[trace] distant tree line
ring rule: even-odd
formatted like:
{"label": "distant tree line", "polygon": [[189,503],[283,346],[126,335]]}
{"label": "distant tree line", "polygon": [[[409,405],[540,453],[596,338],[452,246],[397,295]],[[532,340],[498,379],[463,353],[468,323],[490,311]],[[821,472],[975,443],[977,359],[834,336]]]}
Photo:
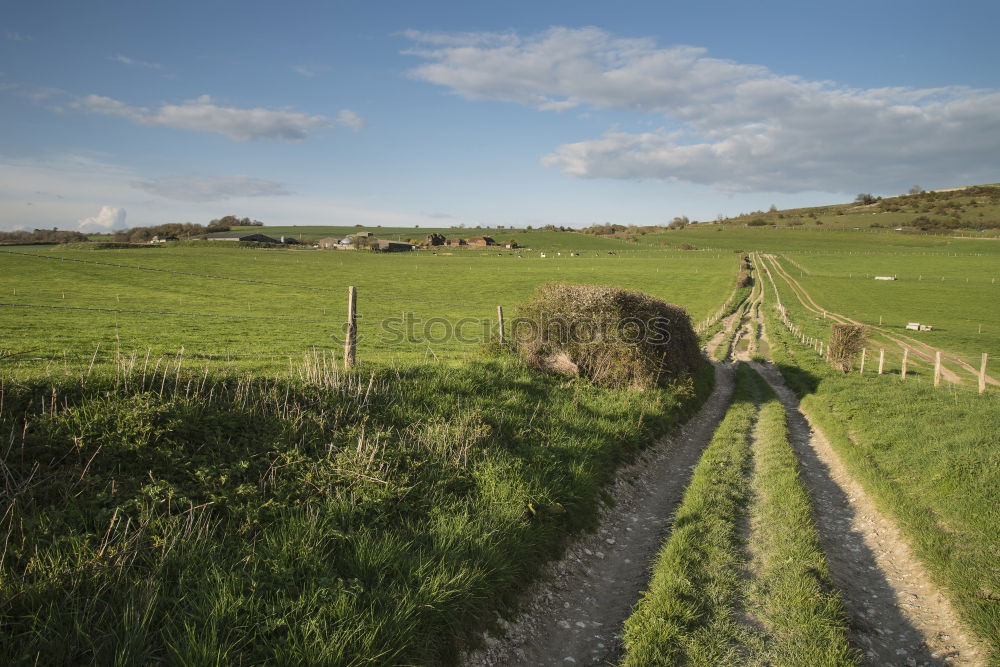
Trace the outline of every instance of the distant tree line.
{"label": "distant tree line", "polygon": [[89,240],[88,236],[78,231],[65,231],[54,229],[36,229],[32,231],[20,231],[0,232],[0,243],[9,244],[54,243],[61,243],[84,242]]}
{"label": "distant tree line", "polygon": [[101,235],[102,240],[106,238],[115,242],[140,243],[147,243],[155,236],[173,236],[182,240],[206,233],[228,231],[229,227],[223,226],[204,226],[200,224],[188,222],[184,223],[168,223],[160,225],[141,227],[136,227],[111,233],[107,235]]}
{"label": "distant tree line", "polygon": [[221,218],[210,221],[208,227],[213,228],[226,228],[224,229],[213,229],[213,231],[228,231],[231,227],[242,226],[262,226],[265,224],[258,220],[251,220],[249,217],[239,218],[233,215],[228,215]]}
{"label": "distant tree line", "polygon": [[147,243],[155,236],[174,236],[181,240],[192,238],[206,233],[225,232],[236,226],[264,226],[263,222],[246,217],[242,218],[232,215],[228,215],[220,218],[211,220],[208,225],[187,222],[181,223],[167,223],[158,225],[139,227],[113,232],[107,235],[101,235],[102,239],[106,238],[116,242],[141,243]]}

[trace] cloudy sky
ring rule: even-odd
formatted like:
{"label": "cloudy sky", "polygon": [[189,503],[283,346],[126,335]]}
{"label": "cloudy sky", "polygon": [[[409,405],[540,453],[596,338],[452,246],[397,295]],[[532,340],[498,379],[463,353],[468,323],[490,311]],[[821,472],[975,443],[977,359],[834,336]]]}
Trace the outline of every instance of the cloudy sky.
{"label": "cloudy sky", "polygon": [[1000,181],[1000,16],[998,2],[706,2],[384,2],[380,1],[272,2],[204,0],[163,3],[7,0],[0,22],[0,229],[47,227],[93,230],[180,221],[202,222],[231,213],[277,224],[344,224],[385,225],[661,223],[681,214],[700,221],[751,210],[848,201],[858,193],[897,194],[916,184],[931,188]]}

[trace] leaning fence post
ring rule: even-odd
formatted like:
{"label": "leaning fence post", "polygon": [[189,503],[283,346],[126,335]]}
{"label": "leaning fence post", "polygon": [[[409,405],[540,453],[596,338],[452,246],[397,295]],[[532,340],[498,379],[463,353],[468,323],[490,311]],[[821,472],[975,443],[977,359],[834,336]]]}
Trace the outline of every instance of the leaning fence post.
{"label": "leaning fence post", "polygon": [[503,309],[502,305],[497,305],[497,312],[499,331],[499,341],[501,346],[505,345],[505,337],[504,318]]}
{"label": "leaning fence post", "polygon": [[982,353],[981,365],[979,377],[978,390],[980,394],[984,393],[986,384],[986,373],[988,354],[986,353]]}
{"label": "leaning fence post", "polygon": [[937,350],[935,356],[934,379],[934,385],[935,387],[939,386],[941,378],[941,352]]}
{"label": "leaning fence post", "polygon": [[878,370],[878,375],[883,374],[884,362],[884,349],[880,349],[879,361]]}
{"label": "leaning fence post", "polygon": [[864,371],[866,356],[866,350],[867,349],[863,348],[860,363],[860,370],[858,374],[863,375]]}
{"label": "leaning fence post", "polygon": [[901,380],[905,380],[907,372],[908,348],[904,348],[901,369]]}
{"label": "leaning fence post", "polygon": [[348,286],[348,293],[347,328],[344,349],[344,365],[345,369],[350,369],[354,366],[356,358],[356,286]]}

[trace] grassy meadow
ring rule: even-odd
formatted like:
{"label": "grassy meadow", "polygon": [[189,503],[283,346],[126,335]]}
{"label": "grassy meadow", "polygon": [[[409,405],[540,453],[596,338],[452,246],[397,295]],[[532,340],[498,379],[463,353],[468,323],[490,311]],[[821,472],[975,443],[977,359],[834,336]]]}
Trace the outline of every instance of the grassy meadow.
{"label": "grassy meadow", "polygon": [[[910,335],[929,344],[957,354],[978,369],[981,352],[986,352],[994,362],[989,370],[1000,369],[1000,321],[996,316],[1000,302],[1000,246],[992,252],[969,256],[964,254],[854,255],[850,256],[814,254],[782,257],[783,266],[798,280],[820,305],[868,324],[878,325],[880,320],[885,327]],[[907,322],[919,322],[934,326],[933,331],[915,332],[904,330]],[[897,281],[874,281],[874,275],[897,275]]]}
{"label": "grassy meadow", "polygon": [[146,249],[93,250],[78,246],[5,247],[0,254],[0,328],[8,364],[49,374],[58,367],[88,365],[99,346],[98,361],[112,361],[118,354],[156,357],[181,354],[194,365],[236,365],[286,373],[290,357],[298,361],[305,350],[341,350],[348,285],[358,286],[359,361],[383,364],[460,361],[469,357],[496,330],[496,306],[503,305],[509,319],[539,284],[553,281],[612,285],[638,289],[686,308],[695,322],[715,311],[731,291],[738,258],[734,253],[636,249],[623,243],[573,233],[541,232],[537,235],[562,239],[580,255],[503,251],[492,249],[462,249],[385,254],[351,251],[248,248],[193,243]]}
{"label": "grassy meadow", "polygon": [[0,431],[12,434],[3,463],[6,482],[2,527],[7,536],[0,563],[0,660],[5,664],[451,664],[465,640],[516,603],[518,593],[561,548],[567,535],[594,525],[603,487],[619,464],[695,409],[711,389],[711,371],[669,390],[639,392],[600,389],[585,381],[545,376],[504,355],[452,367],[432,364],[341,375],[319,356],[290,379],[184,371],[178,364],[74,379],[4,380],[0,392]]}
{"label": "grassy meadow", "polygon": [[[5,433],[5,507],[0,507],[0,529],[9,535],[0,560],[0,657],[5,664],[134,663],[211,663],[452,664],[478,631],[516,608],[518,596],[573,535],[593,527],[604,488],[618,465],[692,413],[711,390],[710,373],[662,391],[603,390],[585,381],[541,374],[484,342],[496,336],[496,306],[503,305],[509,323],[539,285],[550,282],[600,284],[638,290],[686,308],[694,324],[742,309],[764,287],[770,353],[857,478],[904,530],[970,625],[994,647],[1000,646],[995,548],[1000,536],[996,390],[979,396],[964,386],[931,388],[929,364],[911,358],[911,377],[836,374],[778,323],[765,261],[753,268],[754,288],[734,286],[741,252],[771,252],[819,303],[852,318],[893,327],[912,321],[931,323],[935,331],[907,333],[971,360],[989,351],[992,375],[1000,375],[1000,337],[996,293],[1000,241],[896,232],[851,221],[910,212],[848,209],[816,213],[824,223],[748,227],[738,221],[616,238],[567,232],[471,229],[372,229],[380,238],[421,239],[431,232],[517,241],[531,250],[451,248],[395,254],[183,242],[159,247],[104,249],[81,245],[0,247],[0,432]],[[824,572],[787,450],[781,408],[757,376],[743,366],[734,403],[697,470],[645,601],[626,628],[627,665],[659,658],[725,661],[749,647],[761,661],[782,664],[791,656],[850,664],[836,601],[776,562],[794,562]],[[347,375],[339,370],[348,285],[358,287],[359,367]],[[780,277],[773,275],[790,318],[811,336],[828,338],[830,322],[807,311]],[[310,240],[352,233],[356,228],[254,227],[255,231]],[[782,639],[752,635],[727,615],[744,604]],[[757,562],[749,565],[738,528],[749,523]],[[761,575],[757,586],[742,577],[750,565]],[[700,332],[704,342],[721,328],[717,321]],[[885,273],[901,280],[878,284],[869,276]]]}

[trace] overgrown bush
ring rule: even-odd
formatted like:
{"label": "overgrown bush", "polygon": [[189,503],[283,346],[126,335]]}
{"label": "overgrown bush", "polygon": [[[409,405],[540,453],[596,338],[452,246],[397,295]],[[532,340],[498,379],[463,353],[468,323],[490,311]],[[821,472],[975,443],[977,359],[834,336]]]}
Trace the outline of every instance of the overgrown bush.
{"label": "overgrown bush", "polygon": [[736,287],[738,288],[751,287],[753,284],[753,279],[748,270],[742,270],[737,274]]}
{"label": "overgrown bush", "polygon": [[829,347],[830,361],[834,368],[846,373],[854,368],[854,360],[864,347],[867,341],[867,326],[836,323],[831,325],[831,333]]}
{"label": "overgrown bush", "polygon": [[684,309],[642,293],[608,286],[549,284],[539,287],[533,299],[521,307],[513,331],[520,355],[534,367],[563,374],[586,377],[597,385],[615,388],[649,388],[666,386],[674,381],[694,374],[702,363],[697,336]]}

